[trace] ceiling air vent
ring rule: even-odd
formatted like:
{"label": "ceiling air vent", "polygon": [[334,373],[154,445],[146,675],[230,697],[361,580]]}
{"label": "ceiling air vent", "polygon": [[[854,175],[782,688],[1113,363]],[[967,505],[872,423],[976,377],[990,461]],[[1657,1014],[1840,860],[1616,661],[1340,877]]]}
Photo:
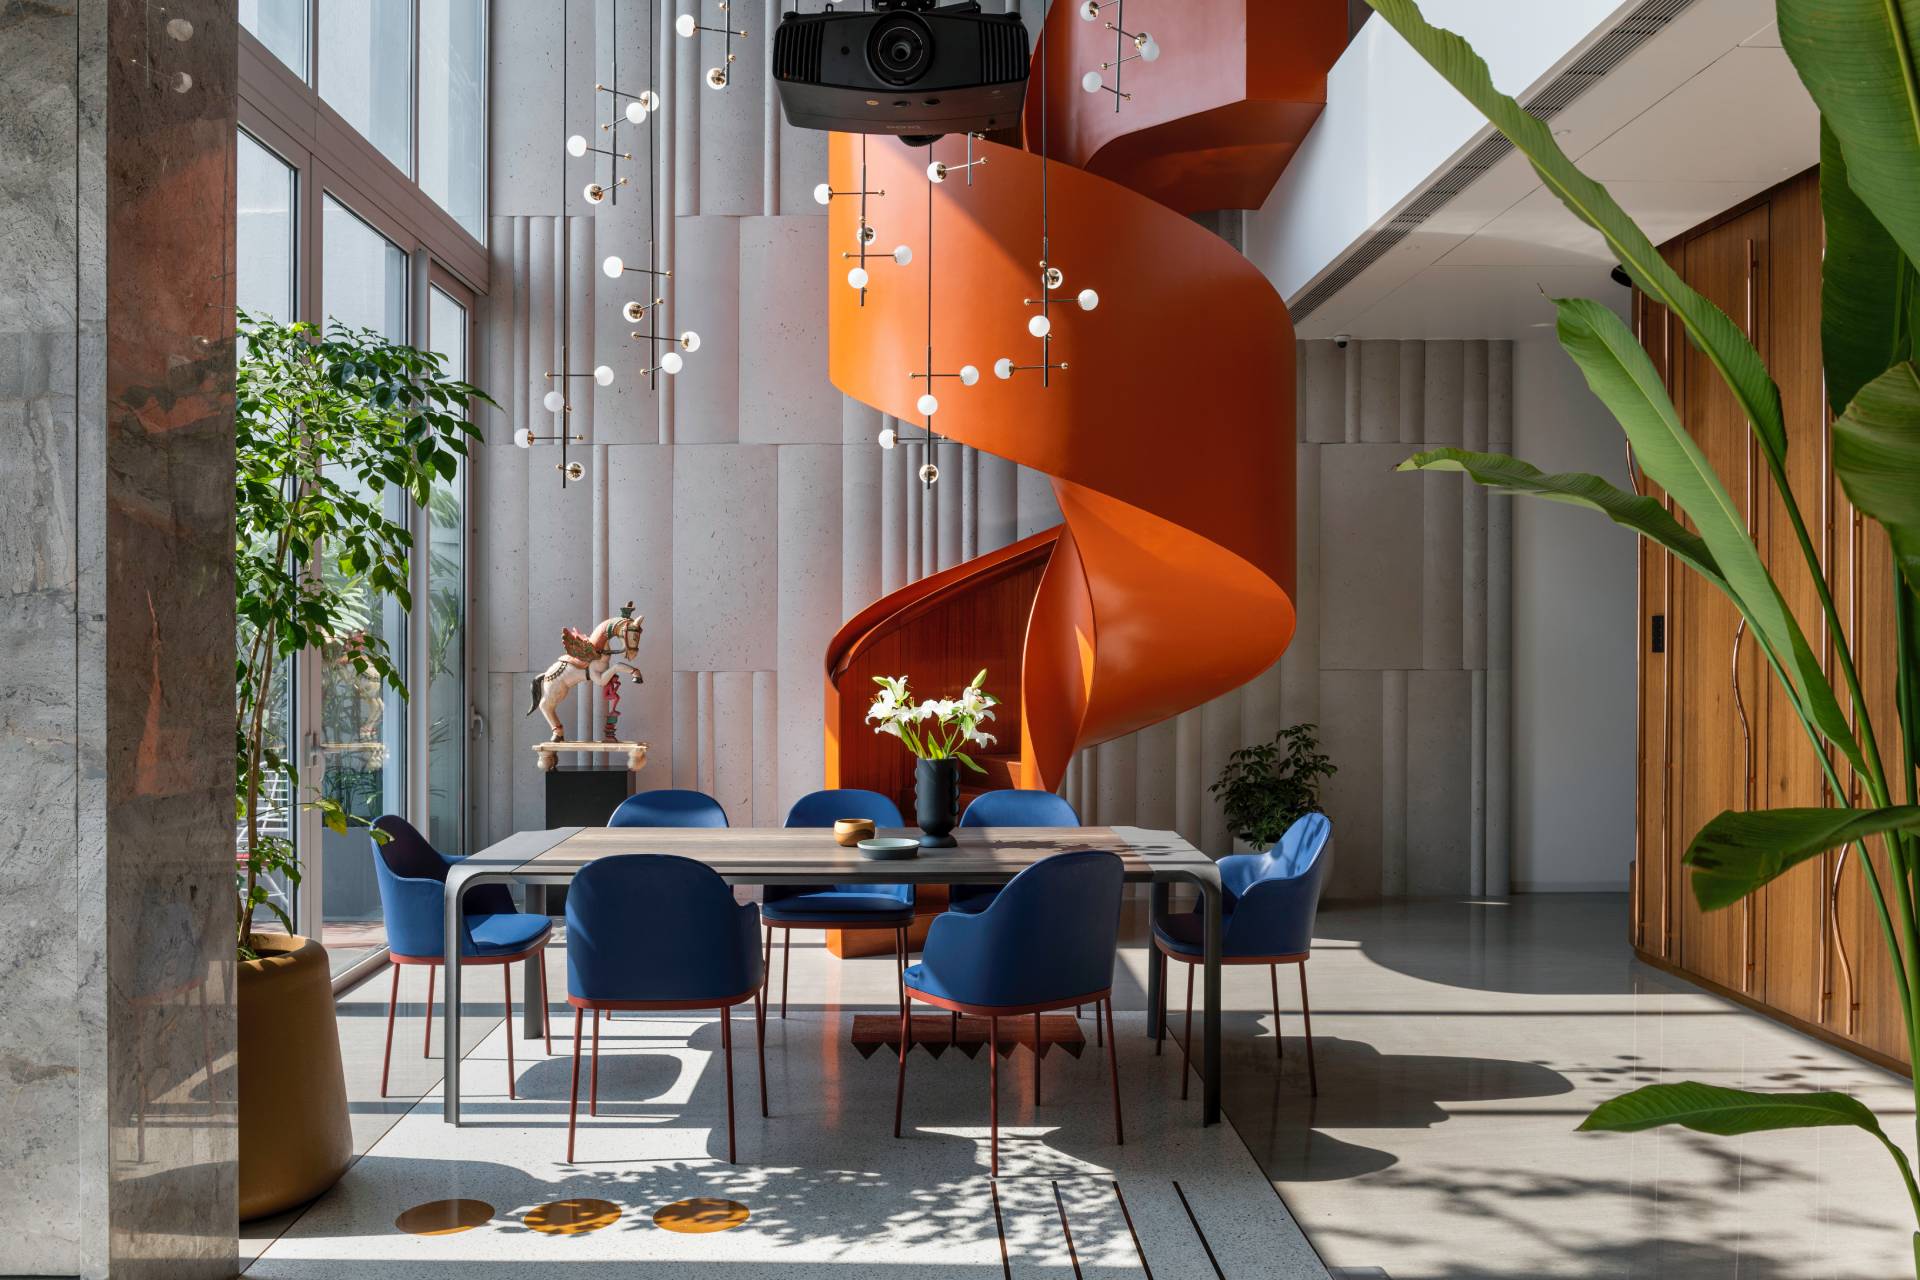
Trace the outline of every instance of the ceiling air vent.
{"label": "ceiling air vent", "polygon": [[[1495,132],[1478,144],[1352,251],[1334,269],[1299,296],[1289,307],[1296,324],[1326,303],[1512,151],[1512,144]],[[1695,0],[1645,0],[1555,77],[1524,101],[1527,110],[1543,119],[1551,119],[1689,8]]]}

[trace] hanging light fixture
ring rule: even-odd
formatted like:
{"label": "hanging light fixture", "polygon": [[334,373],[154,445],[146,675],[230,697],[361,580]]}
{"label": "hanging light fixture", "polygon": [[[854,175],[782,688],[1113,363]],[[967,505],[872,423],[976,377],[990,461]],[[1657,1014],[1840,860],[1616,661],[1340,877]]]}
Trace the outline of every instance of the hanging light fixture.
{"label": "hanging light fixture", "polygon": [[[1039,297],[1023,298],[1024,307],[1039,307],[1039,312],[1028,319],[1026,331],[1042,345],[1038,364],[1019,365],[1010,357],[1001,357],[993,366],[995,377],[1008,381],[1016,372],[1041,371],[1043,388],[1050,386],[1051,373],[1056,369],[1064,371],[1069,367],[1065,361],[1054,362],[1051,355],[1054,327],[1051,309],[1054,304],[1071,301],[1083,311],[1093,311],[1101,300],[1093,288],[1083,288],[1073,295],[1064,294],[1066,281],[1063,271],[1051,262],[1049,208],[1047,106],[1047,60],[1041,60],[1040,84],[1041,250],[1038,266]],[[1097,18],[1101,7],[1097,0],[1086,0],[1080,10],[1083,18]]]}
{"label": "hanging light fixture", "polygon": [[[917,474],[924,487],[931,488],[939,478],[936,452],[939,439],[933,428],[933,421],[940,409],[939,399],[934,393],[935,379],[955,378],[963,388],[978,384],[981,372],[973,364],[965,364],[955,371],[937,371],[933,368],[934,218],[934,187],[943,180],[934,176],[937,166],[933,159],[933,145],[928,144],[928,168],[926,250],[927,287],[925,364],[923,370],[910,373],[908,377],[924,382],[924,388],[915,405],[923,420],[924,440],[927,446],[927,457]],[[882,448],[892,448],[899,442],[896,431],[891,428],[881,431],[879,442]]]}
{"label": "hanging light fixture", "polygon": [[869,197],[885,197],[884,189],[870,191],[867,187],[867,137],[863,134],[860,139],[861,151],[861,171],[860,188],[856,191],[834,191],[829,183],[819,183],[814,190],[814,198],[821,206],[829,206],[834,198],[858,196],[860,204],[856,233],[856,249],[840,253],[842,260],[855,259],[855,265],[847,271],[846,282],[860,293],[859,304],[864,307],[871,278],[866,264],[870,258],[887,257],[899,266],[907,266],[914,260],[911,247],[904,243],[885,253],[872,249],[878,235],[868,218]]}
{"label": "hanging light fixture", "polygon": [[[744,29],[733,29],[730,25],[714,26],[702,24],[695,13],[687,12],[679,15],[675,25],[678,35],[683,38],[696,38],[700,32],[716,32],[725,35],[724,59],[722,63],[707,70],[705,77],[708,87],[722,91],[729,86],[731,66],[736,59],[731,45],[735,38],[745,39],[749,33]],[[729,12],[729,0],[718,0],[718,10],[724,16]],[[722,23],[730,20],[723,16]]]}
{"label": "hanging light fixture", "polygon": [[[1082,77],[1081,86],[1089,93],[1109,92],[1114,95],[1115,112],[1119,111],[1124,100],[1130,99],[1131,94],[1121,90],[1124,63],[1137,60],[1149,63],[1156,61],[1161,53],[1160,47],[1152,35],[1146,31],[1132,32],[1125,29],[1124,0],[1082,0],[1077,9],[1083,21],[1100,21],[1103,10],[1114,9],[1113,20],[1105,22],[1105,27],[1115,33],[1115,49],[1113,61],[1100,63],[1100,69],[1088,72]],[[1107,85],[1101,73],[1111,70],[1113,74],[1113,85]],[[1131,53],[1125,51],[1130,43],[1133,49]]]}

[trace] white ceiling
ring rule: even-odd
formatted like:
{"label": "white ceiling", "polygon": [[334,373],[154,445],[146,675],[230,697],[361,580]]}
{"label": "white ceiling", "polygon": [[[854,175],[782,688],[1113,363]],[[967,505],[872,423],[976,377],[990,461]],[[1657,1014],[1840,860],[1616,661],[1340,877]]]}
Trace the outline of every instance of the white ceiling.
{"label": "white ceiling", "polygon": [[[1700,0],[1558,115],[1553,124],[1560,143],[1588,174],[1602,181],[1656,243],[1663,242],[1817,162],[1818,117],[1779,43],[1770,0]],[[1513,337],[1552,320],[1547,295],[1590,296],[1624,304],[1625,292],[1607,278],[1614,263],[1603,242],[1541,186],[1527,161],[1516,153],[1507,157],[1298,326],[1302,337]]]}

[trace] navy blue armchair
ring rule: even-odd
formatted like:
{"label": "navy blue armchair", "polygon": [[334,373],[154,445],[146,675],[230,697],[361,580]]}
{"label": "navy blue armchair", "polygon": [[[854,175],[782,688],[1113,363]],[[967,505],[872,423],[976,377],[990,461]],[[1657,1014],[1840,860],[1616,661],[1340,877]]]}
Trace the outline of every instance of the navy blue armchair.
{"label": "navy blue armchair", "polygon": [[[1298,965],[1311,1093],[1317,1094],[1306,972],[1317,908],[1329,864],[1325,851],[1331,832],[1326,815],[1312,812],[1297,819],[1276,844],[1265,853],[1228,856],[1218,862],[1224,890],[1222,963],[1269,965],[1278,1055],[1283,1056],[1277,976],[1279,964]],[[1193,970],[1204,958],[1204,921],[1198,910],[1164,917],[1154,922],[1154,942],[1163,955],[1188,965],[1186,1016],[1183,1056],[1190,1063]],[[1182,1098],[1187,1098],[1188,1076],[1183,1063]],[[1163,1003],[1160,1022],[1163,1037],[1167,1015]]]}
{"label": "navy blue armchair", "polygon": [[[913,885],[848,883],[830,885],[766,886],[761,913],[767,926],[765,963],[769,974],[773,931],[783,930],[781,1018],[786,1018],[791,931],[795,929],[882,930],[894,933],[897,969],[904,972],[907,949],[907,933],[913,924],[916,898]],[[902,828],[906,825],[894,802],[880,793],[863,789],[836,789],[811,792],[793,804],[785,823],[786,828],[829,828],[840,818],[862,818],[872,821],[878,829]]]}
{"label": "navy blue armchair", "polygon": [[724,809],[713,797],[695,790],[662,789],[634,794],[622,801],[607,821],[610,827],[726,828],[730,825]]}
{"label": "navy blue armchair", "polygon": [[567,1160],[574,1161],[583,1014],[594,1012],[589,1114],[597,1114],[597,1078],[600,1013],[613,1010],[719,1010],[727,1097],[729,1163],[736,1160],[731,1007],[753,999],[759,1041],[761,1111],[767,1114],[762,963],[757,906],[737,903],[727,882],[703,863],[671,855],[627,854],[599,858],[582,868],[572,881],[566,903],[568,1002],[574,1009],[574,1044],[569,1109]]}
{"label": "navy blue armchair", "polygon": [[[1091,1003],[1103,1007],[1117,1142],[1124,1143],[1113,1038],[1111,990],[1123,885],[1123,861],[1111,852],[1087,851],[1054,855],[1029,866],[1008,883],[989,908],[976,914],[946,913],[933,920],[920,962],[905,971],[907,997],[954,1013],[988,1019],[990,1169],[998,1176],[997,1069],[1000,1019],[1028,1015],[1033,1019],[1035,1105],[1040,1103],[1040,1060],[1044,1045],[1040,1016],[1043,1012]],[[912,1039],[911,1014],[902,1008],[894,1135],[901,1134],[906,1062]]]}
{"label": "navy blue armchair", "polygon": [[[384,843],[369,836],[393,969],[380,1093],[386,1097],[401,966],[426,965],[429,974],[423,1056],[430,1056],[434,983],[438,966],[446,962],[444,931],[445,883],[449,869],[460,860],[437,852],[413,826],[396,815],[384,815],[371,824],[388,838]],[[457,961],[464,965],[499,965],[506,997],[506,1031],[509,1097],[516,1097],[513,1058],[514,1027],[509,967],[512,962],[530,960],[538,964],[543,994],[546,989],[545,949],[552,934],[551,921],[543,915],[520,912],[505,885],[478,886],[467,892]],[[551,1054],[550,1026],[542,1003],[542,1024]]]}

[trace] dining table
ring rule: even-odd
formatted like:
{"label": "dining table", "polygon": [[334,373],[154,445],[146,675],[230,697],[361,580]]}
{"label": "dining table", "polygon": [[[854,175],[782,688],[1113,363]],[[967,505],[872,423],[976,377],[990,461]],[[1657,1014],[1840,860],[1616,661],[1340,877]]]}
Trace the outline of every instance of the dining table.
{"label": "dining table", "polygon": [[[1215,861],[1174,832],[1123,826],[1055,827],[980,827],[955,829],[952,848],[921,848],[907,859],[869,859],[857,848],[839,846],[830,829],[740,827],[718,828],[571,827],[521,831],[454,863],[444,887],[445,938],[460,938],[466,892],[481,885],[522,885],[528,912],[546,913],[552,888],[564,888],[581,868],[601,857],[635,853],[670,854],[700,861],[733,885],[874,884],[1003,884],[1035,862],[1062,853],[1104,849],[1120,856],[1127,882],[1149,884],[1151,919],[1161,919],[1169,909],[1171,886],[1185,882],[1197,887],[1204,924],[1202,1035],[1197,1067],[1202,1079],[1202,1125],[1217,1124],[1220,1114],[1221,953],[1223,936],[1223,888]],[[460,1125],[461,965],[445,968],[443,1056],[443,1119]],[[1167,961],[1148,939],[1147,1036],[1159,1036]],[[531,1037],[544,1031],[549,1001],[535,965],[526,964],[523,1032]],[[910,830],[881,830],[880,835],[919,836]]]}

